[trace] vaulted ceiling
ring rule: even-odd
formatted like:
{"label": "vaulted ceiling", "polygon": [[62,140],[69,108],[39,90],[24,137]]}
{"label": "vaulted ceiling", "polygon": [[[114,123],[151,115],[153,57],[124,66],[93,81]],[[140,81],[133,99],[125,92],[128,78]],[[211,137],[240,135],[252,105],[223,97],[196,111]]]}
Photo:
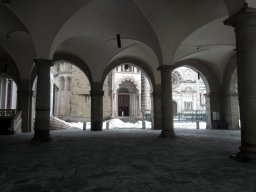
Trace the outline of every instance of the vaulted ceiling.
{"label": "vaulted ceiling", "polygon": [[[35,58],[52,59],[55,54],[60,52],[71,54],[78,57],[86,63],[92,72],[95,81],[99,81],[109,63],[116,59],[129,57],[138,59],[146,63],[156,76],[158,65],[173,65],[179,61],[187,59],[198,59],[206,62],[215,72],[222,79],[227,63],[234,54],[235,36],[232,28],[223,24],[223,20],[241,10],[245,4],[244,0],[138,0],[26,0],[11,0],[12,3],[0,3],[0,46],[4,48],[18,65],[22,77],[24,78],[29,75]],[[116,37],[117,33],[121,35],[122,48],[117,48]],[[253,7],[256,3],[252,0],[248,0],[248,4]]]}

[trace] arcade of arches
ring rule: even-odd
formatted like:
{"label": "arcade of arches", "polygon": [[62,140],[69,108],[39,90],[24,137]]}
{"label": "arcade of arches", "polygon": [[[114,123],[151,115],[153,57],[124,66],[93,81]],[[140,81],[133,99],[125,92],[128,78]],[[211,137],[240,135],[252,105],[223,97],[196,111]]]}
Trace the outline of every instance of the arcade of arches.
{"label": "arcade of arches", "polygon": [[[65,60],[76,65],[85,74],[90,90],[83,90],[83,97],[91,98],[85,107],[90,109],[91,131],[101,131],[105,104],[104,95],[108,94],[104,87],[104,83],[109,73],[118,66],[123,66],[125,70],[134,70],[126,64],[131,64],[140,68],[144,71],[151,85],[151,105],[153,120],[153,129],[161,130],[161,137],[168,138],[175,138],[172,115],[176,112],[172,105],[174,92],[171,85],[179,80],[179,76],[172,77],[172,72],[175,68],[186,66],[196,71],[205,84],[206,88],[205,97],[205,109],[207,113],[207,129],[238,129],[240,118],[241,134],[241,146],[235,158],[243,158],[256,159],[256,119],[254,115],[256,111],[256,64],[256,2],[249,0],[207,0],[203,1],[173,0],[169,1],[119,0],[110,0],[107,4],[102,0],[53,1],[37,1],[25,0],[21,1],[12,0],[0,2],[0,71],[1,77],[8,77],[8,80],[1,78],[1,109],[17,107],[17,111],[22,111],[22,124],[21,131],[25,133],[31,131],[33,117],[34,119],[34,141],[50,141],[51,137],[49,129],[50,113],[63,114],[65,110],[70,110],[70,103],[67,103],[66,108],[55,108],[51,111],[51,90],[61,93],[72,89],[72,83],[68,72],[58,80],[59,88],[52,87],[50,72],[54,62]],[[115,95],[110,96],[117,102],[107,103],[113,107],[110,114],[118,116],[138,115],[138,109],[142,106],[139,102],[140,92],[132,80],[128,78],[119,83],[119,87],[115,87]],[[17,101],[11,101],[9,92],[14,92],[10,85],[9,77],[17,83]],[[35,106],[32,110],[33,90],[36,91]],[[186,108],[192,108],[191,103],[187,102]],[[189,93],[192,89],[186,88],[185,92]],[[32,85],[36,78],[36,86]],[[32,114],[34,109],[34,118]]]}

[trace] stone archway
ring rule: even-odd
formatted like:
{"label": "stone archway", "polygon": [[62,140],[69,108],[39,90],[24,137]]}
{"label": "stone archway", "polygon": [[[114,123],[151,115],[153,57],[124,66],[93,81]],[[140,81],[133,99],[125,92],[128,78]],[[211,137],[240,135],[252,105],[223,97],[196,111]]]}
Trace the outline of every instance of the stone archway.
{"label": "stone archway", "polygon": [[[144,116],[147,120],[152,122],[152,127],[156,127],[155,125],[161,125],[161,105],[156,100],[160,101],[160,97],[158,89],[156,87],[154,74],[151,70],[146,63],[137,59],[133,58],[128,58],[120,58],[113,61],[108,65],[104,72],[102,80],[103,88],[104,92],[103,103],[103,108],[104,118],[108,118],[107,114],[110,114],[109,118],[116,118],[120,117],[118,113],[118,96],[117,91],[121,84],[123,80],[130,79],[137,87],[137,91],[134,87],[133,91],[129,89],[130,98],[129,99],[130,106],[129,107],[129,113],[130,119],[140,119]],[[110,106],[107,99],[109,96],[111,101]],[[126,71],[128,75],[123,75]],[[138,92],[133,95],[136,91]],[[112,86],[112,88],[108,88]],[[162,126],[157,126],[158,127]]]}
{"label": "stone archway", "polygon": [[[205,85],[206,91],[205,95],[204,93],[205,98],[206,122],[206,128],[209,129],[216,128],[215,124],[214,123],[214,115],[212,114],[217,113],[219,117],[220,116],[221,110],[221,103],[220,98],[221,90],[220,81],[214,73],[212,73],[212,69],[210,68],[210,64],[197,59],[185,59],[187,60],[178,61],[180,62],[176,63],[175,68],[177,68],[183,66],[187,67],[193,70],[198,73],[198,75],[203,81]],[[217,120],[220,121],[220,119]]]}
{"label": "stone archway", "polygon": [[[91,82],[89,77],[87,77],[88,71],[86,74],[83,69],[86,67],[81,69],[80,66],[83,63],[73,63],[68,59],[63,58],[59,60],[55,59],[51,68],[50,75],[50,116],[52,116],[50,124],[51,129],[60,128],[65,127],[65,124],[58,123],[58,119],[57,121],[56,118],[66,121],[71,122],[91,122],[91,112],[90,108],[91,104],[90,94]],[[35,129],[34,128],[34,121],[36,101],[37,92],[36,94],[37,86],[37,78],[36,74],[33,74],[32,78],[33,82],[31,90],[32,88],[31,117],[32,115],[31,122],[31,130]],[[74,59],[74,61],[80,61],[75,59]]]}

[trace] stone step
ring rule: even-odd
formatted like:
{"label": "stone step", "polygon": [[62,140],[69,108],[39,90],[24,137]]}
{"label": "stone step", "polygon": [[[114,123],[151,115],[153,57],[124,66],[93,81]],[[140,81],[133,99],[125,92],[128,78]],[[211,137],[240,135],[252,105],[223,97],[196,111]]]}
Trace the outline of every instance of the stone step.
{"label": "stone step", "polygon": [[69,124],[64,121],[52,116],[50,118],[50,128],[51,130],[60,129],[66,129],[71,127]]}

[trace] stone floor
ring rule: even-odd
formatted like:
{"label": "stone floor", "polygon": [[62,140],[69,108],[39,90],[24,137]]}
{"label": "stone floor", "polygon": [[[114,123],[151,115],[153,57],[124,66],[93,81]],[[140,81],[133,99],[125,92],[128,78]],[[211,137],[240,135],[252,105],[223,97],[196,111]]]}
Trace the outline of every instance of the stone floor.
{"label": "stone floor", "polygon": [[239,131],[208,130],[192,130],[176,129],[178,138],[174,140],[158,138],[159,131],[135,129],[113,130],[98,132],[83,131],[75,129],[70,129],[59,131],[52,131],[53,142],[37,144],[30,143],[31,134],[26,134],[0,137],[0,192],[7,192],[119,192],[165,192],[169,191],[200,192],[256,192],[256,164],[239,162],[229,158],[228,155],[236,153],[240,144]]}

